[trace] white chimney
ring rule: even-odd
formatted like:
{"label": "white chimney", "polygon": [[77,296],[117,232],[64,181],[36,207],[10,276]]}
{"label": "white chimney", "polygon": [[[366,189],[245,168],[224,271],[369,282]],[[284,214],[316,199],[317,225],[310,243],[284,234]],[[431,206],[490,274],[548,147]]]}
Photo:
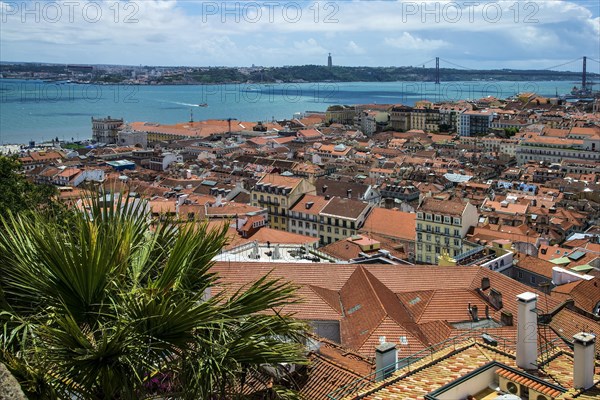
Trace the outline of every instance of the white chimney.
{"label": "white chimney", "polygon": [[588,389],[594,385],[595,353],[595,347],[596,335],[589,333],[581,332],[574,335],[574,361],[573,384],[575,389]]}
{"label": "white chimney", "polygon": [[396,369],[398,358],[398,354],[396,346],[392,343],[382,343],[376,347],[376,381],[380,381],[390,376]]}
{"label": "white chimney", "polygon": [[538,334],[536,306],[538,295],[530,292],[526,292],[517,296],[518,309],[517,346],[516,362],[517,366],[525,370],[536,369],[537,362]]}

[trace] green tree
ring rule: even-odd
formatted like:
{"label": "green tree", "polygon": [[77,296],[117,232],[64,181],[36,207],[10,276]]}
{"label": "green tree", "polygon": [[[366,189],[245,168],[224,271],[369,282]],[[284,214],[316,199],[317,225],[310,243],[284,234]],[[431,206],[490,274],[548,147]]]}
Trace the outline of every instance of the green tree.
{"label": "green tree", "polygon": [[86,211],[74,215],[71,229],[66,229],[57,221],[37,213],[8,214],[2,221],[0,232],[0,323],[0,359],[20,381],[30,399],[78,398],[85,399],[141,399],[159,395],[171,399],[218,399],[241,398],[245,383],[263,374],[266,365],[306,362],[301,341],[306,326],[280,310],[284,305],[297,301],[294,296],[295,288],[288,283],[266,277],[237,291],[219,291],[216,285],[218,277],[210,273],[211,261],[226,242],[226,228],[210,231],[205,223],[177,225],[167,222],[151,224],[146,217],[147,203],[143,200],[102,194],[92,196],[83,203]]}
{"label": "green tree", "polygon": [[27,180],[25,176],[21,173],[21,164],[16,156],[11,157],[0,155],[0,216],[6,216],[9,212],[16,213],[29,210],[35,210],[56,211],[60,207],[59,203],[55,200],[58,193],[56,187],[49,185],[37,185]]}

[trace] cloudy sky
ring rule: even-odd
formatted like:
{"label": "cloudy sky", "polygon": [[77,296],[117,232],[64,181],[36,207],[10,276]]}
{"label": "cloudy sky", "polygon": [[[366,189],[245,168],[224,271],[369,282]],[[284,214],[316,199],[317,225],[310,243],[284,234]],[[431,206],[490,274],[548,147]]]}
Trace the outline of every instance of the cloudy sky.
{"label": "cloudy sky", "polygon": [[[336,65],[357,66],[391,66],[418,65],[437,56],[444,60],[441,65],[451,67],[446,61],[471,68],[546,68],[567,62],[585,55],[600,61],[600,0],[487,1],[483,0],[449,1],[381,1],[377,0],[349,1],[256,1],[139,0],[127,2],[115,0],[0,1],[0,61],[32,61],[66,63],[150,65],[228,66],[325,64],[330,51]],[[597,73],[600,69],[598,62],[590,61],[589,69]],[[580,70],[579,63],[573,63],[559,69]]]}

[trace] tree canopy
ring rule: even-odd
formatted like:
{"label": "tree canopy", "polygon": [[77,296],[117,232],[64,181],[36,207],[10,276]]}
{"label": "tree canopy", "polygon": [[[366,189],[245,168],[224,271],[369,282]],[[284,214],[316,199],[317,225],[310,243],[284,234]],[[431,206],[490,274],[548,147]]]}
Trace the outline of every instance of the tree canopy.
{"label": "tree canopy", "polygon": [[24,175],[20,173],[21,169],[21,164],[15,156],[8,156],[0,155],[0,216],[6,216],[9,212],[16,213],[28,210],[32,210],[47,209],[57,205],[54,200],[57,193],[56,187],[49,185],[38,185],[28,181]]}
{"label": "tree canopy", "polygon": [[[282,307],[297,300],[294,296],[295,288],[288,283],[266,277],[251,285],[237,290],[223,290],[210,270],[213,258],[226,242],[226,227],[211,231],[206,223],[176,225],[169,222],[151,223],[146,216],[147,204],[144,200],[109,194],[95,194],[81,203],[83,212],[75,213],[70,230],[60,223],[39,213],[16,213],[9,211],[1,218],[0,239],[0,359],[18,379],[30,399],[142,399],[157,396],[172,399],[238,399],[248,392],[248,384],[283,363],[302,363],[306,362],[302,342],[305,324],[281,312]],[[276,384],[262,380],[266,398],[276,398]]]}

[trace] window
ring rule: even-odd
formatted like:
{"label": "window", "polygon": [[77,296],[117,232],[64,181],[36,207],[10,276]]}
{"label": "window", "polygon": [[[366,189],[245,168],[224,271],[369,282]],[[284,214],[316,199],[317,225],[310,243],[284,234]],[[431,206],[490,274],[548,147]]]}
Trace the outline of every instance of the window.
{"label": "window", "polygon": [[296,221],[294,220],[292,220],[291,223],[292,226],[296,226]]}
{"label": "window", "polygon": [[278,217],[274,217],[274,222],[276,223],[280,222],[279,221]]}
{"label": "window", "polygon": [[339,234],[339,228],[335,228],[335,234]]}
{"label": "window", "polygon": [[426,214],[426,220],[431,221],[432,219],[432,215],[430,214]]}
{"label": "window", "polygon": [[253,194],[253,199],[256,200],[257,200],[257,194]]}
{"label": "window", "polygon": [[330,233],[331,233],[331,228],[329,225],[327,228],[327,232]]}
{"label": "window", "polygon": [[342,233],[345,238],[347,235],[347,230],[345,229],[343,229]]}
{"label": "window", "polygon": [[429,264],[431,264],[431,256],[426,256],[426,262]]}
{"label": "window", "polygon": [[417,219],[423,219],[423,214],[422,212],[418,212],[417,215]]}
{"label": "window", "polygon": [[532,275],[531,277],[530,275],[530,283],[535,284],[536,282],[536,277]]}
{"label": "window", "polygon": [[423,224],[419,223],[417,225],[417,230],[420,231],[422,230],[422,225]]}
{"label": "window", "polygon": [[519,269],[518,274],[518,278],[521,279],[523,278],[523,271],[520,271]]}
{"label": "window", "polygon": [[445,227],[447,228],[444,228],[444,233],[445,235],[449,235],[450,233],[450,232],[449,228]]}
{"label": "window", "polygon": [[435,215],[434,218],[435,222],[441,222],[441,216],[439,215]]}
{"label": "window", "polygon": [[460,230],[456,229],[454,229],[454,236],[459,237],[460,235]]}
{"label": "window", "polygon": [[427,244],[426,247],[426,251],[430,252],[432,248],[433,247],[429,244]]}
{"label": "window", "polygon": [[423,243],[417,243],[417,248],[418,250],[422,250],[423,245],[421,244]]}
{"label": "window", "polygon": [[441,250],[439,246],[436,246],[435,249],[436,254],[442,253],[441,252]]}
{"label": "window", "polygon": [[451,221],[450,217],[446,216],[444,216],[444,223],[449,224],[451,223]]}
{"label": "window", "polygon": [[427,234],[426,239],[427,241],[431,241],[431,234]]}
{"label": "window", "polygon": [[417,240],[420,241],[422,240],[422,235],[419,231],[417,234]]}
{"label": "window", "polygon": [[454,225],[460,225],[461,223],[461,222],[460,218],[454,218]]}
{"label": "window", "polygon": [[435,233],[438,234],[440,233],[440,228],[441,227],[437,226],[435,228]]}

